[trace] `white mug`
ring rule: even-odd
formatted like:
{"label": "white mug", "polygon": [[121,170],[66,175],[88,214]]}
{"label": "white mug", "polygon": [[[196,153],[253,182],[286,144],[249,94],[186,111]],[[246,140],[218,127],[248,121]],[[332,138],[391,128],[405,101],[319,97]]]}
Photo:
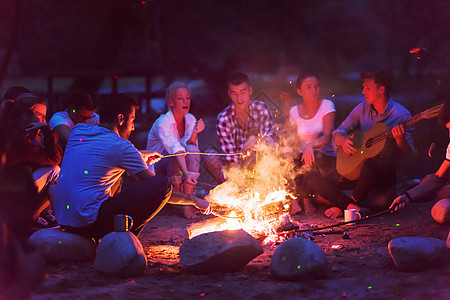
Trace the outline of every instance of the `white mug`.
{"label": "white mug", "polygon": [[[361,219],[361,216],[359,212],[358,213],[356,209],[345,209],[344,212],[344,222],[353,221],[358,220],[356,219]],[[351,224],[356,224],[354,223],[348,223]]]}

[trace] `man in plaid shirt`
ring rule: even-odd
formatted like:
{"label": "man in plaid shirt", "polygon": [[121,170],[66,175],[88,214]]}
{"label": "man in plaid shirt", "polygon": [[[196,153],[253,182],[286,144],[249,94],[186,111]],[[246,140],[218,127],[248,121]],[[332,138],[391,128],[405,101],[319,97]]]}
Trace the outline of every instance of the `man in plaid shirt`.
{"label": "man in plaid shirt", "polygon": [[[225,156],[225,160],[220,162],[221,166],[217,167],[219,163],[216,158],[208,159],[214,161],[214,166],[215,172],[208,168],[211,173],[217,173],[217,171],[227,165],[231,167],[240,165],[242,158],[238,155],[230,155],[233,153],[243,153],[253,150],[258,141],[263,141],[268,145],[272,147],[276,147],[276,137],[274,129],[274,123],[270,112],[267,106],[264,102],[255,100],[251,101],[250,96],[252,95],[253,89],[249,82],[248,75],[241,73],[235,73],[229,77],[227,84],[228,88],[227,93],[233,102],[219,114],[217,119],[216,126],[217,131],[220,141],[222,152],[229,155]],[[222,174],[214,174],[215,179],[220,183],[224,181]]]}

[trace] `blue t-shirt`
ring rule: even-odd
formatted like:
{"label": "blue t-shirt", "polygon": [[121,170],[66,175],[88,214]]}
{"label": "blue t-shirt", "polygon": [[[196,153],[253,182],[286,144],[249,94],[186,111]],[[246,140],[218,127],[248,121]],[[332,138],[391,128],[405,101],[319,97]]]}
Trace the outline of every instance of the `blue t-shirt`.
{"label": "blue t-shirt", "polygon": [[139,152],[130,141],[122,138],[115,132],[100,126],[81,123],[74,126],[68,141],[54,198],[54,207],[58,223],[64,225],[75,227],[85,227],[95,222],[101,204],[111,196],[111,188],[126,170],[130,176],[145,170],[147,166]]}

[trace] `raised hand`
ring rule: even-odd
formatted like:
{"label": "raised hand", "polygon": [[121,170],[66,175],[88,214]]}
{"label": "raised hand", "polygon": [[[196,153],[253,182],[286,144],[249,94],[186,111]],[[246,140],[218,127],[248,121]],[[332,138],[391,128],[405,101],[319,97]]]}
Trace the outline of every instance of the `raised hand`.
{"label": "raised hand", "polygon": [[198,119],[200,120],[196,121],[193,131],[193,132],[198,133],[199,133],[204,130],[205,126],[205,125],[202,119]]}

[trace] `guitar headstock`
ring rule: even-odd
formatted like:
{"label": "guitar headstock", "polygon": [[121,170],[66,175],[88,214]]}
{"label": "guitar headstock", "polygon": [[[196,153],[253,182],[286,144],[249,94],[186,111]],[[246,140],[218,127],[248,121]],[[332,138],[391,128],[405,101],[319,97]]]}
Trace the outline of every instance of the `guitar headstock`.
{"label": "guitar headstock", "polygon": [[429,119],[433,118],[437,116],[441,110],[444,104],[441,104],[431,108],[424,111],[420,114],[423,119]]}

